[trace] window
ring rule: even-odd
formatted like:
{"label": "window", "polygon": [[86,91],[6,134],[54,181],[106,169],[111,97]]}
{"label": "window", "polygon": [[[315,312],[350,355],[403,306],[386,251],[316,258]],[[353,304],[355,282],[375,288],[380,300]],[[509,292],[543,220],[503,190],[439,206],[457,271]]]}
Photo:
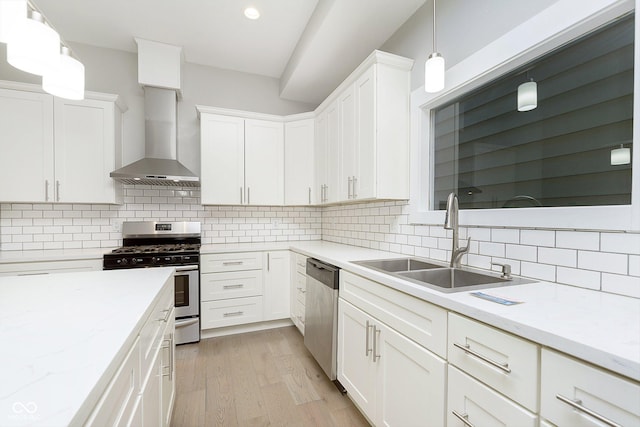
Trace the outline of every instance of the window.
{"label": "window", "polygon": [[[431,110],[434,140],[432,160],[433,176],[432,210],[444,209],[449,192],[457,192],[461,209],[493,209],[502,208],[630,205],[632,189],[632,161],[612,162],[612,149],[629,148],[614,154],[631,152],[633,142],[634,30],[633,14],[616,20],[515,69],[481,86]],[[529,111],[517,111],[518,85],[530,81],[537,83],[537,108]]]}

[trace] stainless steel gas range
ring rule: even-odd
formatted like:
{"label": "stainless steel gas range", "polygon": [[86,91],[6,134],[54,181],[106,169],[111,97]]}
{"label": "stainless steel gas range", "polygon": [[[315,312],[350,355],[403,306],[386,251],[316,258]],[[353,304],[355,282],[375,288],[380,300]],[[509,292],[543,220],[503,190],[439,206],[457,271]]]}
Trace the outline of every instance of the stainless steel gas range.
{"label": "stainless steel gas range", "polygon": [[200,341],[199,278],[199,254],[201,239],[201,227],[199,222],[171,222],[146,221],[142,222],[126,222],[122,223],[123,246],[103,256],[103,270],[174,266],[176,271],[174,276],[175,290],[175,311],[176,315],[175,330],[175,338],[176,344],[182,344]]}

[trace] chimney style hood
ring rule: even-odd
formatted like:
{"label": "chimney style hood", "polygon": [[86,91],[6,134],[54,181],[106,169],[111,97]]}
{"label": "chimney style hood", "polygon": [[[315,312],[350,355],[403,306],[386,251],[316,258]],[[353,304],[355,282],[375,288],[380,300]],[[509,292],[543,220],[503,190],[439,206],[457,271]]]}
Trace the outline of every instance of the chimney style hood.
{"label": "chimney style hood", "polygon": [[177,103],[178,95],[176,89],[169,89],[149,86],[150,81],[146,77],[143,68],[149,62],[145,60],[144,54],[149,53],[153,62],[158,65],[158,53],[169,47],[169,60],[179,68],[180,63],[173,54],[176,47],[159,43],[136,39],[139,46],[139,81],[144,87],[145,135],[145,157],[110,173],[113,179],[128,184],[165,185],[195,187],[200,187],[200,179],[192,172],[177,160]]}

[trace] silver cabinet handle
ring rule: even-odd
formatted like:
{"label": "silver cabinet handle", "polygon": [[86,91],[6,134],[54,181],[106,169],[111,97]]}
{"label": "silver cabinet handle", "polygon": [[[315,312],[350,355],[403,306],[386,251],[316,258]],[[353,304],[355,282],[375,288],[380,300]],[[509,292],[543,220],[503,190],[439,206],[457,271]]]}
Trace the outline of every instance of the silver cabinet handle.
{"label": "silver cabinet handle", "polygon": [[352,197],[352,185],[353,179],[350,175],[348,178],[348,199],[351,199]]}
{"label": "silver cabinet handle", "polygon": [[243,187],[240,187],[240,204],[243,204]]}
{"label": "silver cabinet handle", "polygon": [[247,204],[250,204],[250,187],[247,187]]}
{"label": "silver cabinet handle", "polygon": [[499,369],[506,373],[512,372],[507,363],[502,364],[491,359],[471,349],[469,345],[462,345],[457,343],[453,343],[454,346],[462,350],[466,353],[471,355]]}
{"label": "silver cabinet handle", "polygon": [[234,284],[232,285],[223,285],[223,289],[234,289],[243,288],[244,286],[244,284]]}
{"label": "silver cabinet handle", "polygon": [[56,201],[60,202],[60,181],[58,180],[56,180]]}
{"label": "silver cabinet handle", "polygon": [[370,340],[369,339],[369,329],[374,326],[373,325],[372,326],[368,320],[366,322],[365,338],[366,336],[365,343],[365,356],[368,357],[370,352],[373,350],[370,348],[369,347]]}
{"label": "silver cabinet handle", "polygon": [[244,314],[244,312],[242,311],[239,311],[235,312],[231,312],[225,313],[224,312],[223,317],[227,317],[240,316]]}
{"label": "silver cabinet handle", "polygon": [[301,287],[297,287],[298,291],[304,294],[305,292],[306,294],[306,290],[302,289]]}
{"label": "silver cabinet handle", "polygon": [[621,425],[597,413],[590,409],[583,406],[581,400],[573,400],[563,396],[557,393],[556,397],[557,399],[579,411],[584,413],[609,426],[614,427],[622,427]]}
{"label": "silver cabinet handle", "polygon": [[453,409],[452,414],[460,420],[465,426],[470,427],[475,427],[473,426],[475,425],[468,421],[468,414],[460,414],[456,411],[454,410]]}
{"label": "silver cabinet handle", "polygon": [[353,189],[352,190],[352,198],[355,199],[357,198],[356,189],[357,178],[355,175],[352,180],[352,185]]}
{"label": "silver cabinet handle", "polygon": [[308,190],[308,199],[310,205],[311,203],[311,187],[309,187]]}
{"label": "silver cabinet handle", "polygon": [[328,202],[328,186],[329,185],[325,184],[325,202]]}
{"label": "silver cabinet handle", "polygon": [[225,266],[232,265],[242,265],[243,263],[243,261],[223,261],[223,263],[221,263]]}
{"label": "silver cabinet handle", "polygon": [[270,254],[271,253],[267,252],[267,271],[270,271]]}
{"label": "silver cabinet handle", "polygon": [[373,340],[374,338],[373,345],[373,362],[375,363],[381,357],[379,353],[378,342],[381,330],[382,329],[377,329],[375,325],[373,325]]}
{"label": "silver cabinet handle", "polygon": [[49,201],[49,181],[47,180],[45,180],[45,201]]}
{"label": "silver cabinet handle", "polygon": [[165,316],[157,320],[161,322],[165,322],[165,323],[169,320],[169,316],[171,311],[170,309],[164,309],[166,310],[162,310],[161,313],[165,313]]}
{"label": "silver cabinet handle", "polygon": [[[168,349],[169,353],[169,364],[166,368],[168,368],[168,372],[163,372],[162,376],[167,376],[169,377],[169,381],[171,381],[173,377],[173,342],[174,338],[173,337],[173,333],[170,333],[170,337],[169,339],[165,339],[164,342],[167,342],[167,345],[163,345],[162,348],[164,348]],[[163,367],[163,371],[164,369],[165,367]]]}

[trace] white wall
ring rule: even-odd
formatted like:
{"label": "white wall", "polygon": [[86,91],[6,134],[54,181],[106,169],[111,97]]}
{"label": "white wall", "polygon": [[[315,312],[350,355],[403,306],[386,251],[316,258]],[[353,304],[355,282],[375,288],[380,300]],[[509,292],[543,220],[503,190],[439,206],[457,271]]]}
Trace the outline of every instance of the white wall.
{"label": "white wall", "polygon": [[[436,0],[436,27],[437,51],[441,53],[445,59],[447,68],[452,67],[482,47],[499,37],[558,0],[538,0],[534,1],[512,0]],[[428,56],[432,52],[433,0],[429,0],[399,29],[379,48],[381,50],[411,58],[416,61],[411,75],[411,89],[416,89],[424,84],[424,64]]]}

